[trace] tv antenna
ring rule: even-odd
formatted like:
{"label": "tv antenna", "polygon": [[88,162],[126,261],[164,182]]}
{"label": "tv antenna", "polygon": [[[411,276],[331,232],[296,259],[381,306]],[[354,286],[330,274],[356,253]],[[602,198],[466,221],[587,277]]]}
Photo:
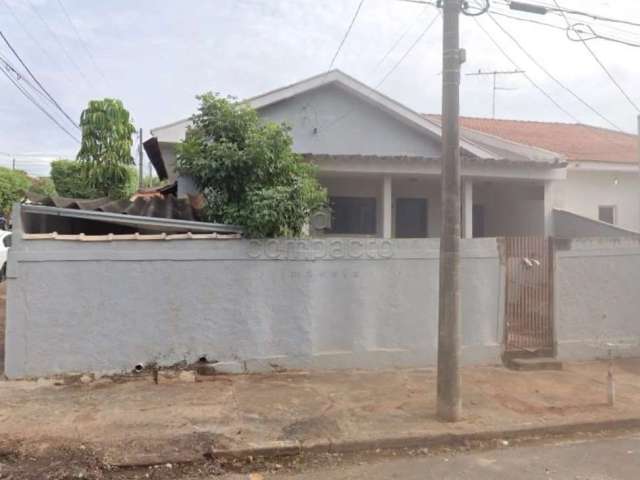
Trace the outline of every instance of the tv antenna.
{"label": "tv antenna", "polygon": [[516,70],[500,71],[496,70],[490,71],[486,71],[478,70],[477,72],[465,74],[468,76],[485,76],[489,75],[493,77],[492,98],[492,118],[495,118],[496,104],[496,90],[515,90],[515,88],[501,87],[497,85],[497,77],[500,75],[506,75],[523,74],[526,72],[523,70]]}

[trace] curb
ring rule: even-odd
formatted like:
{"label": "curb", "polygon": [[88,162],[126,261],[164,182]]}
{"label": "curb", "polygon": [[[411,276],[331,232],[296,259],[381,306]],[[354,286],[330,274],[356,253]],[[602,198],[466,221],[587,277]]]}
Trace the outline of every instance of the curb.
{"label": "curb", "polygon": [[380,449],[455,447],[465,446],[472,442],[483,442],[499,440],[514,440],[542,436],[557,436],[570,434],[611,432],[623,430],[640,429],[640,418],[633,418],[599,421],[516,429],[488,431],[469,433],[451,433],[432,435],[427,434],[413,436],[391,437],[363,440],[349,440],[306,442],[273,442],[253,447],[246,447],[238,449],[211,449],[210,457],[217,458],[282,457],[304,454],[333,453],[350,453]]}
{"label": "curb", "polygon": [[237,448],[220,449],[212,448],[205,452],[199,453],[193,450],[178,452],[166,456],[158,454],[141,453],[137,454],[133,453],[124,460],[106,463],[110,466],[122,468],[135,468],[146,467],[168,463],[177,464],[193,464],[206,459],[234,459],[238,460],[261,457],[267,460],[304,454],[351,453],[378,450],[388,450],[410,448],[464,447],[474,442],[487,442],[503,440],[523,440],[543,436],[558,436],[575,434],[598,433],[640,429],[640,418],[626,418],[613,420],[586,422],[538,427],[488,431],[468,433],[425,434],[412,436],[390,437],[361,440],[324,440],[302,442],[296,441],[274,441]]}

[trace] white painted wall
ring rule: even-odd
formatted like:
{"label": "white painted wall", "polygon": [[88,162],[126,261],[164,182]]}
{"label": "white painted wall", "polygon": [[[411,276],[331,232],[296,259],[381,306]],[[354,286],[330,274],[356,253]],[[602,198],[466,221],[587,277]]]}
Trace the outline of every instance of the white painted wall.
{"label": "white painted wall", "polygon": [[485,206],[485,236],[511,236],[544,235],[544,188],[542,184],[530,182],[481,181],[473,180],[473,203]]}
{"label": "white painted wall", "polygon": [[640,175],[636,172],[583,171],[573,168],[568,170],[566,181],[558,182],[558,200],[554,206],[581,215],[594,219],[598,219],[598,205],[616,205],[617,215],[616,225],[626,229],[640,231]]}
{"label": "white painted wall", "polygon": [[[274,368],[380,368],[434,365],[436,359],[439,243],[436,239],[395,240],[363,239],[242,241],[198,240],[89,242],[53,240],[17,240],[11,251],[7,296],[6,375],[15,378],[74,372],[106,372],[129,371],[139,362],[169,365],[185,360],[192,363],[202,355],[220,362],[223,371],[268,371]],[[467,364],[499,363],[502,314],[503,278],[496,239],[462,240],[461,278],[463,359]]]}
{"label": "white painted wall", "polygon": [[437,140],[428,138],[425,133],[385,112],[335,84],[331,84],[258,110],[262,118],[280,123],[284,122],[292,126],[292,136],[294,140],[294,150],[300,153],[374,155],[386,155],[439,157],[441,149]]}
{"label": "white painted wall", "polygon": [[556,332],[559,358],[563,360],[587,360],[607,355],[607,343],[617,343],[622,345],[613,348],[616,355],[640,355],[640,322],[638,317],[640,310],[639,280],[640,268],[640,239],[628,238],[602,238],[576,239],[557,242],[555,266]]}

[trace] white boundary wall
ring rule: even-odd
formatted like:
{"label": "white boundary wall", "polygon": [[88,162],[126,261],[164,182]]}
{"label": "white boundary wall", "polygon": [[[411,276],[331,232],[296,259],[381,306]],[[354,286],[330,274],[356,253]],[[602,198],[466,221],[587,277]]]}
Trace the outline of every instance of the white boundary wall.
{"label": "white boundary wall", "polygon": [[612,348],[616,356],[640,356],[640,239],[628,237],[624,238],[588,238],[556,241],[555,282],[555,319],[558,356],[561,360],[587,360],[607,357],[607,343],[620,344]]}
{"label": "white boundary wall", "polygon": [[[5,372],[10,379],[76,372],[108,372],[129,371],[138,363],[157,362],[161,365],[195,361],[203,355],[220,363],[220,371],[264,371],[283,368],[378,368],[434,365],[436,360],[439,240],[435,239],[397,240],[366,239],[298,240],[128,240],[97,242],[61,240],[25,240],[16,235],[9,265]],[[461,281],[462,285],[463,361],[468,364],[500,363],[504,280],[496,239],[462,240]]]}

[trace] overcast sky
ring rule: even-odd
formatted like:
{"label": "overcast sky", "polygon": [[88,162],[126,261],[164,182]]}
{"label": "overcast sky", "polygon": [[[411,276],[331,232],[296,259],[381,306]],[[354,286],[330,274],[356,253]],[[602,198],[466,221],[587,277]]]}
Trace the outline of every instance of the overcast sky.
{"label": "overcast sky", "polygon": [[[327,70],[360,0],[0,0],[0,28],[42,83],[74,119],[91,98],[113,97],[121,99],[132,115],[137,128],[150,129],[191,115],[197,106],[194,96],[209,90],[243,98],[263,93]],[[438,12],[437,8],[396,0],[366,0],[334,66],[375,87],[399,60]],[[636,113],[580,42],[571,42],[562,30],[494,16],[541,64],[607,118],[630,132],[635,130]],[[0,83],[0,165],[11,164],[5,153],[16,154],[17,165],[34,173],[47,173],[42,155],[75,157],[78,145],[24,98],[3,74]],[[420,112],[440,112],[441,22],[440,18],[380,87],[382,92]],[[510,89],[497,91],[497,117],[504,118],[573,122],[519,74],[498,78],[499,86]],[[581,122],[606,126],[605,122],[551,80],[524,55],[512,41],[502,33],[486,14],[478,19],[520,68]],[[640,48],[597,39],[587,42],[636,104],[640,104]],[[464,72],[514,69],[513,64],[505,58],[472,18],[462,17],[462,46],[468,51]],[[491,116],[492,77],[464,76],[461,91],[461,111],[466,116]],[[560,0],[560,5],[640,22],[640,0]],[[640,27],[604,22],[571,15],[571,22],[590,22],[597,33],[640,44]],[[519,14],[523,18],[565,26],[562,16]],[[510,14],[504,0],[492,0],[492,11]],[[19,64],[6,45],[0,45],[0,54],[15,66]],[[405,37],[383,62],[379,63],[406,30]],[[79,37],[59,4],[64,5],[79,33]],[[530,0],[534,3],[552,4],[552,0]],[[64,118],[57,115],[60,122],[73,129]]]}

